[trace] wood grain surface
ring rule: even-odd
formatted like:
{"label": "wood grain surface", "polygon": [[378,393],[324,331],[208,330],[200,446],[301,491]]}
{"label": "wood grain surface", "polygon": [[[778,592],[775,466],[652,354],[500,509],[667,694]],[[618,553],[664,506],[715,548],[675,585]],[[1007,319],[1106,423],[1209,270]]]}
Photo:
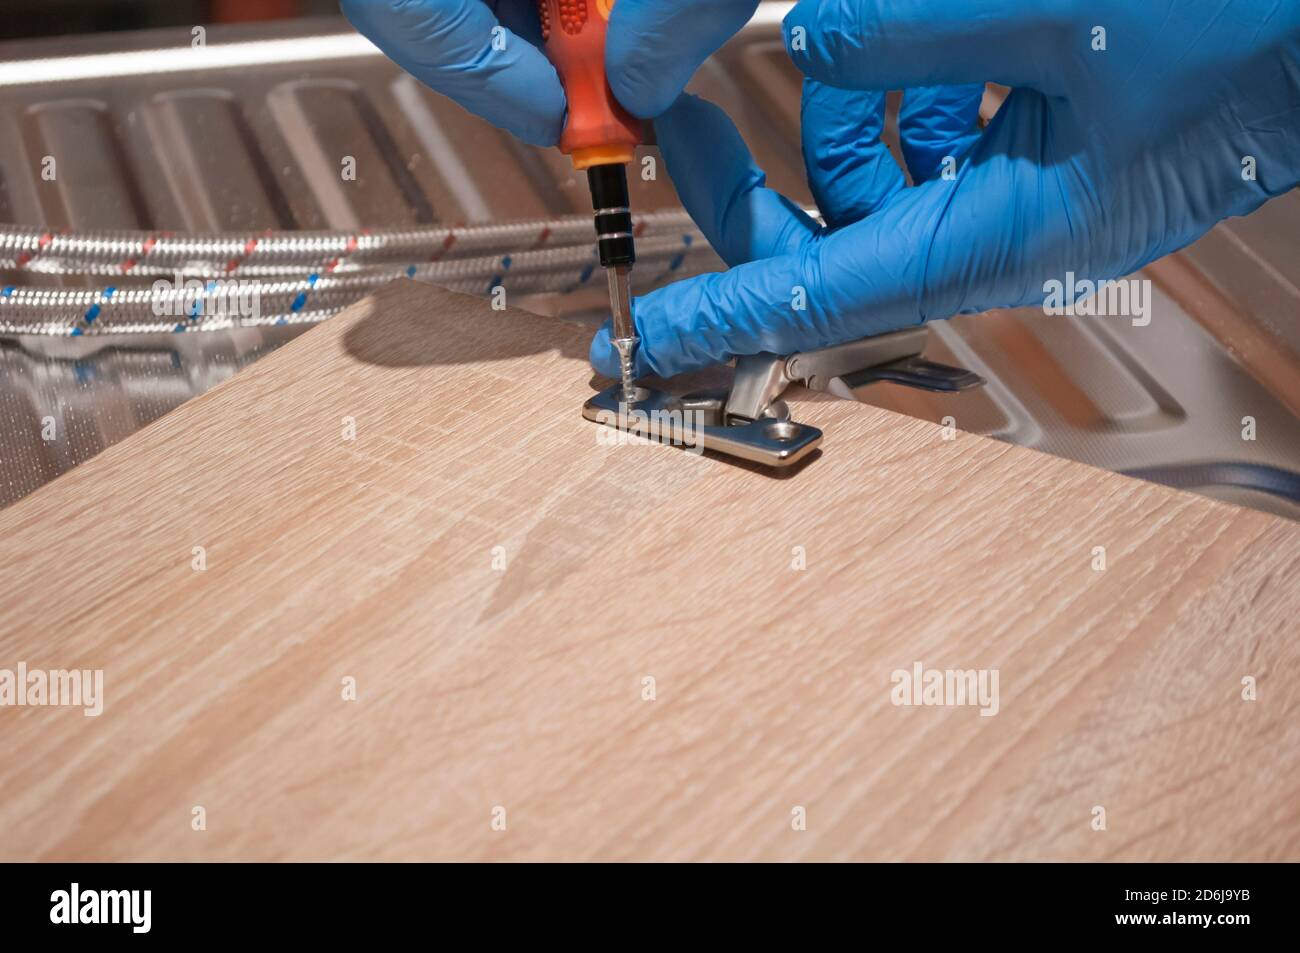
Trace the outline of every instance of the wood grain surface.
{"label": "wood grain surface", "polygon": [[[794,415],[828,431],[821,459],[785,479],[658,445],[603,446],[578,409],[591,391],[586,329],[404,282],[299,339],[0,514],[0,668],[103,669],[104,712],[93,718],[72,707],[0,707],[0,855],[5,859],[1300,859],[1300,525],[973,436],[945,440],[939,426],[861,405],[802,396]],[[998,671],[998,707],[894,705],[892,674],[927,668]]]}

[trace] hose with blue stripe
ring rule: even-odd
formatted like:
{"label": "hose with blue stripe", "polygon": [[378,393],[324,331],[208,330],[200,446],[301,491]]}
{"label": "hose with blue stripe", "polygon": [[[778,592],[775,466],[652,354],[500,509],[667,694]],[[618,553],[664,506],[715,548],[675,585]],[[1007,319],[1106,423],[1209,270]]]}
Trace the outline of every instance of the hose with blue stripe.
{"label": "hose with blue stripe", "polygon": [[[0,334],[69,336],[200,331],[239,327],[308,323],[323,320],[391,281],[403,277],[433,282],[469,294],[490,294],[496,287],[517,294],[570,291],[589,285],[600,286],[599,262],[589,241],[569,247],[551,247],[499,255],[484,255],[400,266],[358,265],[252,278],[196,276],[177,287],[174,279],[90,289],[0,285]],[[646,273],[656,283],[692,275],[714,262],[702,237],[693,227],[673,233],[657,231],[645,239],[639,252]]]}

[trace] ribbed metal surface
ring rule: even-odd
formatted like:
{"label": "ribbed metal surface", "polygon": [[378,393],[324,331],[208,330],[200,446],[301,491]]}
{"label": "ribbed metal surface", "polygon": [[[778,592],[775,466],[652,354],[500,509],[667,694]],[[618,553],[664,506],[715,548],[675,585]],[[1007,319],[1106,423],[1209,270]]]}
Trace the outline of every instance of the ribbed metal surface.
{"label": "ribbed metal surface", "polygon": [[[143,34],[59,43],[0,46],[0,219],[54,231],[131,228],[202,233],[296,229],[356,229],[502,222],[587,213],[587,185],[557,152],[523,145],[432,93],[357,42],[340,20],[294,25],[208,32],[209,49],[188,70],[189,32]],[[961,318],[933,326],[928,357],[967,365],[990,379],[989,388],[956,396],[935,396],[881,384],[873,399],[881,405],[935,421],[951,415],[962,428],[1293,516],[1300,515],[1286,476],[1300,473],[1300,196],[1291,193],[1247,219],[1226,223],[1196,246],[1150,272],[1159,281],[1151,326],[1134,329],[1124,318],[1048,318],[1036,309]],[[111,339],[8,339],[0,343],[0,504],[12,502],[299,333],[294,327]],[[692,88],[730,111],[777,189],[810,204],[798,147],[799,77],[784,55],[774,27],[751,27],[703,68]],[[24,59],[39,77],[42,58],[111,51],[151,50],[161,72],[21,84],[3,62]],[[603,288],[530,300],[532,307],[593,321],[601,316]],[[651,181],[632,176],[633,208],[642,213],[679,207],[672,184],[662,175]],[[287,43],[282,59],[228,69],[210,55],[223,44],[240,43],[241,55],[264,41]],[[7,285],[59,284],[68,289],[97,287],[90,278],[35,275],[25,270],[3,276]],[[1256,418],[1256,440],[1242,440],[1242,417]],[[53,182],[41,178],[47,155],[58,163]],[[356,168],[354,181],[340,175],[349,160]]]}

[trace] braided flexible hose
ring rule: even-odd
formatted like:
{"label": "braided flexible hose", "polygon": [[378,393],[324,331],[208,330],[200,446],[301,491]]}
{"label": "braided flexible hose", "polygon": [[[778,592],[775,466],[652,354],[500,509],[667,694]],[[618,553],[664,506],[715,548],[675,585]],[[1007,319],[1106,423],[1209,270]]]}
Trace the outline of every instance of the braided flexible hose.
{"label": "braided flexible hose", "polygon": [[[195,235],[177,235],[164,232],[120,231],[61,233],[30,226],[0,226],[0,270],[114,274],[164,274],[180,269],[190,273],[229,275],[259,268],[263,274],[273,271],[331,270],[344,262],[355,265],[424,262],[498,253],[520,252],[564,245],[591,245],[593,225],[589,216],[573,216],[554,220],[456,227],[448,226],[320,232],[305,231]],[[687,214],[678,210],[644,214],[633,219],[637,237],[695,230]]]}
{"label": "braided flexible hose", "polygon": [[[347,272],[274,275],[267,278],[210,278],[186,282],[179,287],[172,281],[160,280],[151,285],[86,289],[13,286],[0,289],[0,334],[79,335],[129,334],[220,330],[226,328],[315,322],[331,316],[386,283],[401,277],[430,281],[467,293],[486,294],[499,287],[511,293],[563,292],[600,282],[598,259],[590,244],[395,267],[370,266]],[[698,272],[709,247],[695,229],[670,237],[656,235],[640,243],[640,267],[652,284]]]}

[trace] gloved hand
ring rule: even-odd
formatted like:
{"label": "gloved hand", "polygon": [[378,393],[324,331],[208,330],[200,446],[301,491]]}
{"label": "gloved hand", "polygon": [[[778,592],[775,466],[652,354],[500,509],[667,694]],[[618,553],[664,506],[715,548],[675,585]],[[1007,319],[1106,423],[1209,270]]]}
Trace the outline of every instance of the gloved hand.
{"label": "gloved hand", "polygon": [[[1197,238],[1224,217],[1245,214],[1300,182],[1300,2],[1282,0],[801,0],[784,21],[787,48],[805,76],[801,132],[809,182],[826,227],[771,190],[730,121],[714,106],[685,95],[655,124],[666,165],[688,210],[732,270],[680,281],[634,301],[639,336],[638,373],[677,374],[749,353],[809,350],[956,314],[1044,302],[1046,281],[1117,279]],[[900,123],[905,156],[916,186],[909,188],[880,139],[886,89],[907,88]],[[973,128],[985,80],[1015,88],[982,136]],[[591,360],[598,371],[617,377],[617,358],[604,329],[592,343]]]}
{"label": "gloved hand", "polygon": [[[409,73],[472,112],[536,145],[555,145],[564,126],[565,98],[558,76],[541,50],[537,0],[341,0],[342,10],[355,27]],[[617,0],[611,13],[607,34],[606,64],[612,91],[625,108],[640,118],[654,117],[673,103],[699,65],[749,20],[759,0]]]}

